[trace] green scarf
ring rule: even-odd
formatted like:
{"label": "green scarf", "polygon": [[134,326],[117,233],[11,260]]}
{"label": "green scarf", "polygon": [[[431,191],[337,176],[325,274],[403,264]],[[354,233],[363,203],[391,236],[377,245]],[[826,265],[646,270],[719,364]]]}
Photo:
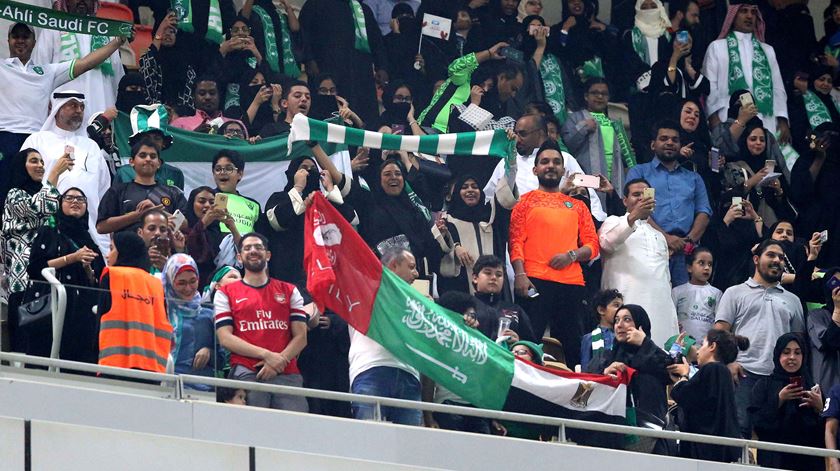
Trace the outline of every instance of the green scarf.
{"label": "green scarf", "polygon": [[591,348],[593,353],[604,350],[605,348],[605,342],[600,328],[596,327],[591,333]]}
{"label": "green scarf", "polygon": [[553,55],[546,52],[540,64],[540,73],[543,81],[545,100],[551,107],[561,127],[567,118],[567,114],[565,98],[565,92],[561,69],[558,59]]}
{"label": "green scarf", "polygon": [[112,20],[85,15],[78,15],[46,8],[39,7],[8,0],[0,0],[0,18],[13,22],[21,22],[25,24],[40,28],[72,33],[85,34],[95,33],[108,37],[122,36],[129,37],[133,34],[133,25],[127,22]]}
{"label": "green scarf", "polygon": [[[773,116],[774,104],[772,74],[768,59],[759,41],[752,34],[753,56],[752,64],[753,86],[752,90],[759,113],[769,116]],[[726,37],[729,61],[728,80],[728,89],[730,95],[739,90],[749,90],[742,67],[738,42],[734,32],[730,32]]]}
{"label": "green scarf", "polygon": [[353,16],[354,23],[355,41],[354,48],[359,51],[366,53],[371,53],[367,35],[364,13],[361,5],[358,0],[349,0]]}
{"label": "green scarf", "polygon": [[432,218],[431,214],[427,207],[425,206],[420,198],[413,190],[411,186],[408,181],[404,181],[404,189],[412,204],[424,217],[427,222],[431,222]]}
{"label": "green scarf", "polygon": [[[60,37],[60,53],[63,61],[77,59],[81,58],[82,56],[76,33],[61,32]],[[109,38],[101,35],[91,35],[91,52],[92,52],[104,46],[109,42]],[[106,76],[114,76],[114,69],[110,58],[109,58],[96,67]]]}
{"label": "green scarf", "polygon": [[283,60],[284,74],[290,77],[296,78],[301,75],[301,71],[295,58],[292,48],[291,36],[286,16],[282,13],[278,11],[278,13],[280,20],[281,42],[283,53]]}
{"label": "green scarf", "polygon": [[[832,121],[830,113],[823,101],[813,92],[809,90],[803,96],[805,104],[805,108],[810,126],[812,130],[816,128],[823,123]],[[838,108],[836,103],[833,105]]]}
{"label": "green scarf", "polygon": [[[624,161],[625,167],[629,169],[636,165],[636,158],[623,124],[620,120],[613,120],[609,118],[603,113],[590,113],[595,121],[601,126],[611,126],[614,131],[615,137],[618,141],[620,150]],[[605,148],[605,156],[608,160],[607,164],[608,178],[611,178],[612,162],[612,158],[611,154],[607,153]]]}
{"label": "green scarf", "polygon": [[[648,45],[646,38],[639,29],[638,27],[633,27],[631,31],[633,49],[645,64],[650,64],[650,57]],[[666,31],[664,34],[667,40],[670,42],[670,34]]]}
{"label": "green scarf", "polygon": [[259,17],[261,21],[264,36],[265,50],[265,59],[272,71],[276,73],[280,72],[278,51],[274,26],[271,18],[267,12],[260,6],[254,5],[252,9]]}
{"label": "green scarf", "polygon": [[[205,39],[216,44],[221,44],[223,40],[222,21],[220,8],[218,0],[210,0],[208,15],[207,31],[205,35]],[[193,16],[191,0],[171,0],[171,7],[177,13],[178,25],[178,29],[190,33],[194,32],[195,28],[193,24]]]}

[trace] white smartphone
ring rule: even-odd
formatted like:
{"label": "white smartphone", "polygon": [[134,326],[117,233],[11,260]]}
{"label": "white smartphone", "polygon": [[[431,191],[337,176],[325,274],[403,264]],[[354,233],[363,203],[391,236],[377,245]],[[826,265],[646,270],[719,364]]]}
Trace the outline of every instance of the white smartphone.
{"label": "white smartphone", "polygon": [[771,173],[774,172],[775,168],[775,164],[776,164],[775,160],[766,160],[765,163],[765,167],[769,169]]}
{"label": "white smartphone", "polygon": [[64,149],[64,153],[68,155],[71,160],[74,160],[74,150],[75,150],[74,146],[70,145],[65,145]]}
{"label": "white smartphone", "polygon": [[732,200],[731,205],[734,206],[741,207],[742,205],[743,198],[735,196],[736,197],[732,197]]}
{"label": "white smartphone", "polygon": [[821,244],[823,244],[827,242],[828,238],[828,232],[829,231],[825,230],[821,232],[819,238]]}
{"label": "white smartphone", "polygon": [[574,177],[573,182],[574,186],[583,187],[596,189],[600,187],[600,179],[598,176],[579,174]]}
{"label": "white smartphone", "polygon": [[174,216],[174,224],[175,230],[180,230],[186,220],[185,216],[180,210],[176,210],[173,216]]}
{"label": "white smartphone", "polygon": [[643,197],[646,198],[655,199],[655,188],[650,187],[643,189]]}

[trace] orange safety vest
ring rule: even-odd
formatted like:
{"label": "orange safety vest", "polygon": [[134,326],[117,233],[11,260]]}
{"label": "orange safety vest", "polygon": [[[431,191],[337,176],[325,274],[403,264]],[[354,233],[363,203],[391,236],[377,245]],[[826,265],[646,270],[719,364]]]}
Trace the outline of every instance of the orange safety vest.
{"label": "orange safety vest", "polygon": [[156,372],[165,372],[167,361],[171,346],[172,327],[168,320],[164,303],[164,291],[161,281],[142,269],[131,267],[107,267],[103,273],[109,275],[111,298],[111,309],[101,317],[99,339],[99,364],[125,368],[132,368]]}

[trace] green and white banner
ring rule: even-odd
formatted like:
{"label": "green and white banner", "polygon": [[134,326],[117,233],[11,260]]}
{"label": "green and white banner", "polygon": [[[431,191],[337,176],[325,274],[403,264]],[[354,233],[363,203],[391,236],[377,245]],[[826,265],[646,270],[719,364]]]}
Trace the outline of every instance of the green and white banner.
{"label": "green and white banner", "polygon": [[107,36],[111,37],[122,36],[132,36],[133,25],[126,22],[99,18],[92,16],[73,14],[6,0],[0,0],[0,18],[13,22],[21,22],[34,27],[83,34]]}

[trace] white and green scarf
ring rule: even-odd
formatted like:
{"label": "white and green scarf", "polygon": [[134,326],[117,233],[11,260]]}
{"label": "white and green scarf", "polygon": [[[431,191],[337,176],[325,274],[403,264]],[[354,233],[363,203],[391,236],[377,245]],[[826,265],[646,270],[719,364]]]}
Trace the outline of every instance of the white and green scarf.
{"label": "white and green scarf", "polygon": [[[273,72],[281,72],[280,67],[280,59],[277,44],[277,36],[273,22],[270,16],[262,6],[255,5],[252,10],[259,16],[262,26],[264,37],[266,61]],[[283,68],[282,72],[286,75],[292,77],[298,77],[301,73],[293,53],[291,42],[291,37],[287,21],[283,13],[278,10],[277,12],[280,20],[280,33],[281,37]]]}
{"label": "white and green scarf", "polygon": [[354,23],[355,41],[354,48],[359,51],[366,53],[371,53],[366,28],[366,24],[363,10],[359,0],[349,0],[353,16]]}
{"label": "white and green scarf", "polygon": [[[647,41],[645,36],[638,27],[633,27],[631,31],[633,49],[644,63],[650,65],[650,55]],[[666,31],[664,34],[667,40],[670,41],[670,34]]]}
{"label": "white and green scarf", "polygon": [[[803,96],[806,111],[808,118],[809,124],[812,130],[816,128],[823,123],[832,121],[831,114],[823,101],[812,91],[808,90]],[[836,102],[834,102],[835,109],[840,110]]]}
{"label": "white and green scarf", "polygon": [[[769,116],[773,116],[774,104],[772,73],[768,59],[760,43],[755,36],[751,35],[753,50],[752,68],[753,82],[752,92],[759,113]],[[729,61],[728,76],[728,89],[730,95],[739,90],[749,90],[741,62],[738,40],[734,32],[730,32],[726,37]]]}
{"label": "white and green scarf", "polygon": [[[623,124],[620,120],[612,120],[603,113],[590,113],[595,121],[601,126],[611,126],[615,134],[615,138],[618,142],[624,161],[625,167],[629,169],[636,165],[636,157]],[[612,162],[607,162],[608,177],[611,178]],[[609,154],[605,151],[605,157]]]}
{"label": "white and green scarf", "polygon": [[[80,59],[82,55],[76,33],[65,32],[61,32],[60,37],[60,49],[61,61]],[[91,53],[109,43],[109,38],[105,36],[97,35],[91,35]],[[109,58],[96,67],[106,76],[114,76],[114,68],[110,58]]]}
{"label": "white and green scarf", "polygon": [[[208,15],[207,31],[205,35],[205,39],[219,45],[224,41],[223,28],[219,0],[210,0]],[[194,32],[193,16],[191,0],[171,0],[172,9],[177,13],[178,23],[178,29],[190,33]]]}
{"label": "white and green scarf", "polygon": [[566,121],[567,115],[565,91],[560,64],[556,57],[552,54],[546,53],[541,61],[539,69],[543,81],[543,85],[546,103],[550,105],[561,126]]}

